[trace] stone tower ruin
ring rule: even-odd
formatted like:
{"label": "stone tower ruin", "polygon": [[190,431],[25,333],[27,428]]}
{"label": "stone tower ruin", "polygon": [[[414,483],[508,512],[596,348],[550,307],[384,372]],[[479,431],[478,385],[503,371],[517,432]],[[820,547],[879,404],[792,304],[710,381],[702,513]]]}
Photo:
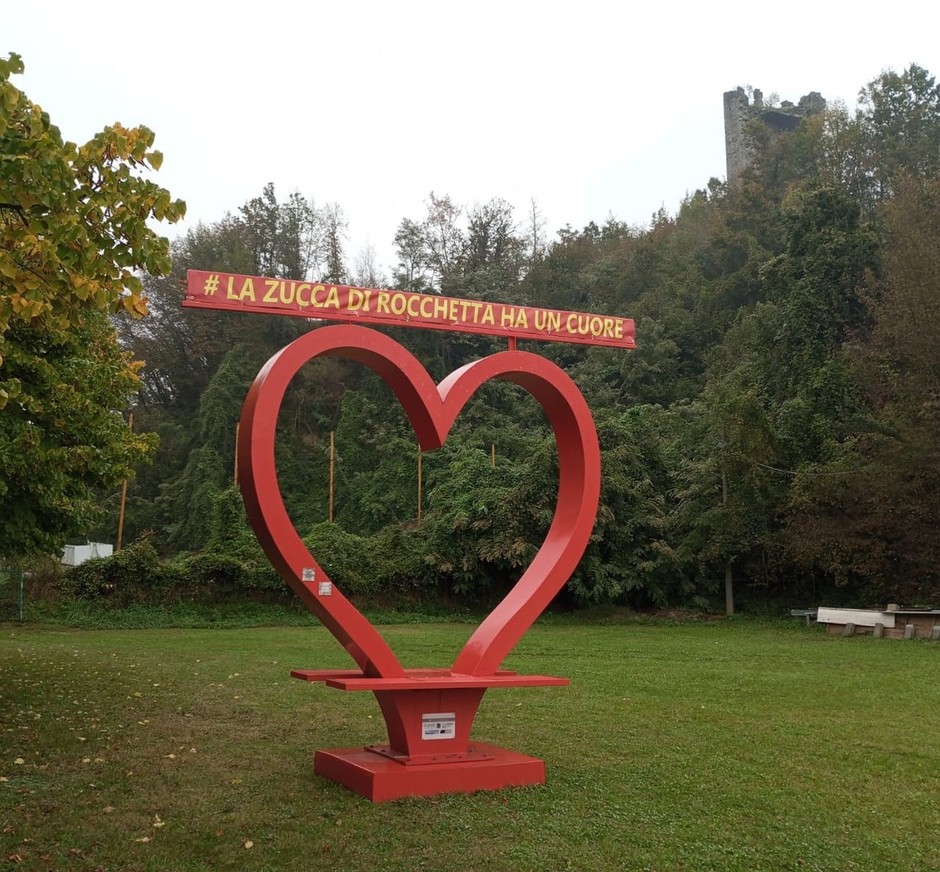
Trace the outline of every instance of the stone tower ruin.
{"label": "stone tower ruin", "polygon": [[764,105],[762,90],[754,89],[752,101],[744,88],[739,86],[735,90],[723,92],[727,180],[730,186],[736,184],[753,159],[753,147],[751,131],[755,122],[763,125],[774,135],[780,135],[795,129],[804,117],[817,113],[825,109],[826,102],[819,92],[813,92],[802,97],[796,105],[789,101],[784,101],[778,106]]}

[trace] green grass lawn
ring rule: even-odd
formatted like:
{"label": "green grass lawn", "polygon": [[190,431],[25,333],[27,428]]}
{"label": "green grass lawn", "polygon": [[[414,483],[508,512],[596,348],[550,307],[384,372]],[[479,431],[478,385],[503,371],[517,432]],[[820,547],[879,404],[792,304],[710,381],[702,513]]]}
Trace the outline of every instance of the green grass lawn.
{"label": "green grass lawn", "polygon": [[[523,672],[569,676],[568,688],[490,690],[475,724],[474,738],[545,758],[549,781],[542,787],[374,804],[312,774],[314,750],[384,741],[384,725],[372,694],[344,693],[289,679],[289,668],[350,667],[338,644],[320,627],[194,630],[83,630],[2,626],[0,636],[0,868],[74,870],[330,869],[377,870],[846,869],[940,869],[940,644],[825,636],[818,630],[735,621],[710,624],[586,626],[562,621],[533,628],[505,665]],[[385,632],[407,666],[446,666],[471,630],[464,624],[386,626]]]}

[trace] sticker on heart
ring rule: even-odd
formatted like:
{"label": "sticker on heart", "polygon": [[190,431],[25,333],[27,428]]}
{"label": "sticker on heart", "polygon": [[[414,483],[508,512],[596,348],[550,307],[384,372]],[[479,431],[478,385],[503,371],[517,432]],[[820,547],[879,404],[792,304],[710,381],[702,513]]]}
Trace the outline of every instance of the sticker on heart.
{"label": "sticker on heart", "polygon": [[356,361],[371,368],[390,385],[412,424],[422,451],[442,447],[457,415],[482,384],[496,377],[519,385],[529,392],[543,407],[555,435],[559,464],[558,496],[553,520],[538,553],[511,590],[475,630],[458,655],[450,672],[456,675],[490,677],[573,573],[588,543],[596,517],[600,487],[600,456],[596,431],[589,408],[574,382],[556,365],[538,355],[517,351],[500,352],[465,365],[436,385],[421,363],[403,346],[383,334],[360,326],[321,327],[299,338],[272,357],[261,370],[250,389],[242,412],[238,453],[238,476],[249,519],[264,551],[280,575],[353,657],[364,676],[392,679],[405,676],[405,670],[383,637],[330,580],[293,527],[280,493],[275,462],[275,437],[278,414],[289,382],[304,364],[318,357],[331,356]]}

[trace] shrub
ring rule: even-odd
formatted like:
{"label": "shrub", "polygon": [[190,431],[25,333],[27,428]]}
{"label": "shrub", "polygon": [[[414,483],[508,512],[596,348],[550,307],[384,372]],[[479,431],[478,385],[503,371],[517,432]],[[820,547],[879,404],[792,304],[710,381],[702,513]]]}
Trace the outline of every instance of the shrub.
{"label": "shrub", "polygon": [[305,544],[331,579],[348,595],[376,593],[377,577],[375,561],[370,539],[347,532],[337,524],[323,522],[314,526],[304,540]]}
{"label": "shrub", "polygon": [[165,603],[174,599],[181,579],[179,571],[173,566],[162,564],[151,542],[145,539],[136,542],[109,557],[92,559],[66,571],[62,578],[61,589],[65,595],[82,600],[93,601],[115,607],[122,607],[135,603]]}
{"label": "shrub", "polygon": [[285,583],[259,548],[256,556],[244,562],[244,575],[242,579],[242,589],[253,594],[256,598],[280,600],[290,599],[293,595]]}
{"label": "shrub", "polygon": [[185,555],[176,565],[180,575],[180,597],[188,600],[199,602],[233,601],[238,599],[241,589],[245,586],[246,568],[237,558],[209,551]]}
{"label": "shrub", "polygon": [[385,528],[371,538],[376,592],[384,596],[399,596],[403,594],[412,597],[417,594],[436,593],[439,577],[428,555],[428,538],[424,528],[410,529],[395,525]]}

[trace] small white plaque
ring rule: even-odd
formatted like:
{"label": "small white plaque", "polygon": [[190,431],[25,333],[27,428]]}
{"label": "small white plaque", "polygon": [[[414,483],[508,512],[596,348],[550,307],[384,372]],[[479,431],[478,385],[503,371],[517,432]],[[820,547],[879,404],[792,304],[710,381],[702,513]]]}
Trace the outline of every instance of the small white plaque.
{"label": "small white plaque", "polygon": [[332,582],[326,581],[321,581],[318,585],[318,594],[321,596],[331,596],[333,587]]}
{"label": "small white plaque", "polygon": [[315,579],[315,568],[302,568],[302,582],[313,582]]}
{"label": "small white plaque", "polygon": [[422,715],[422,739],[427,740],[434,740],[451,739],[455,737],[456,727],[456,715],[453,711],[448,713],[426,713]]}

